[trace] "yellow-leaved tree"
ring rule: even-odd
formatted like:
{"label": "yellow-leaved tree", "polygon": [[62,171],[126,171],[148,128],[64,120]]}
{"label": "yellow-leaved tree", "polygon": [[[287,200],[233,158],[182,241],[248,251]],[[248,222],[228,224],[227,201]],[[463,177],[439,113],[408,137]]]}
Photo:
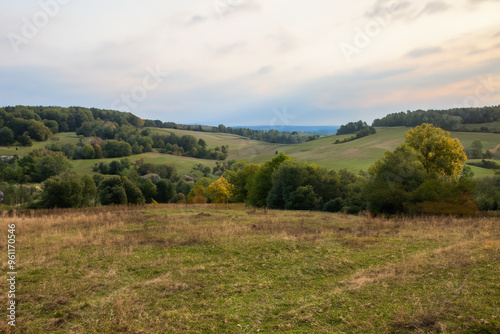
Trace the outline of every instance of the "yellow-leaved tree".
{"label": "yellow-leaved tree", "polygon": [[464,164],[467,159],[463,146],[458,139],[450,137],[450,133],[432,125],[425,123],[408,131],[405,136],[406,140],[406,144],[418,152],[422,163],[424,167],[429,174],[433,174],[441,176],[449,176],[454,177],[460,175]]}
{"label": "yellow-leaved tree", "polygon": [[234,186],[228,182],[226,178],[222,176],[218,180],[211,183],[208,188],[208,192],[210,197],[214,203],[228,203],[234,189]]}

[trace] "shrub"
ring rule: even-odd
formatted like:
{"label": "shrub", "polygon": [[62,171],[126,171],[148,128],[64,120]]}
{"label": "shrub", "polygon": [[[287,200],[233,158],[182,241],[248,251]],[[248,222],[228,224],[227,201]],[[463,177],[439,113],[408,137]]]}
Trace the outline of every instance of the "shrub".
{"label": "shrub", "polygon": [[324,204],[323,211],[332,212],[341,212],[344,206],[344,200],[340,198],[336,198],[332,200],[331,200]]}

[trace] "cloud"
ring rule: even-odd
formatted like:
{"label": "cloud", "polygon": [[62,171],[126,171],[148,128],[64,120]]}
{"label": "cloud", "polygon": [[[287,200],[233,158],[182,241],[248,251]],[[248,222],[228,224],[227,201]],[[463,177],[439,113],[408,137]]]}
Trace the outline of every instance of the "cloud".
{"label": "cloud", "polygon": [[236,51],[236,50],[244,48],[246,45],[246,43],[242,42],[236,42],[238,43],[234,43],[226,45],[215,50],[216,55],[225,55],[230,54]]}
{"label": "cloud", "polygon": [[365,14],[366,17],[370,19],[376,19],[382,16],[385,17],[389,13],[391,14],[391,18],[397,20],[397,19],[409,21],[413,21],[425,15],[431,15],[447,11],[451,7],[445,0],[436,0],[425,2],[426,1],[414,2],[403,0],[397,2],[393,0],[377,0]]}
{"label": "cloud", "polygon": [[[320,0],[314,5],[303,1],[227,0],[192,0],[188,6],[183,2],[165,1],[139,2],[131,0],[111,0],[104,5],[96,0],[74,2],[56,19],[32,40],[19,57],[15,57],[6,38],[0,40],[0,49],[7,51],[0,54],[0,101],[5,104],[72,105],[109,108],[115,99],[141,85],[148,72],[146,66],[172,73],[132,111],[142,117],[175,121],[181,123],[269,124],[274,116],[273,109],[285,107],[295,116],[293,122],[297,124],[341,124],[349,121],[384,116],[387,112],[452,104],[458,95],[458,102],[474,91],[475,76],[499,75],[500,62],[493,62],[500,42],[500,31],[496,30],[495,1],[480,1],[484,6],[471,7],[468,0],[453,3],[449,0],[370,0],[360,3]],[[370,36],[370,46],[359,47],[359,56],[349,65],[339,52],[337,44],[345,36],[352,36],[353,29],[365,30],[370,18],[379,23],[382,10],[391,11],[391,16],[378,35]],[[20,31],[22,23],[19,18],[33,15],[32,7],[14,1],[7,12],[0,12],[0,31]],[[218,4],[222,15],[218,15],[213,4]]]}
{"label": "cloud", "polygon": [[406,56],[412,58],[418,58],[429,55],[443,52],[443,49],[440,47],[429,47],[427,48],[421,48],[415,49],[409,52]]}
{"label": "cloud", "polygon": [[499,2],[496,0],[468,0],[469,4],[474,5],[479,5],[483,3],[490,2]]}
{"label": "cloud", "polygon": [[380,71],[375,71],[367,72],[366,75],[367,80],[374,80],[379,81],[377,80],[387,79],[410,73],[416,69],[415,67],[400,67],[402,68],[398,68]]}
{"label": "cloud", "polygon": [[191,25],[197,24],[202,22],[206,21],[206,18],[203,17],[199,15],[195,15],[190,19],[192,20],[188,23]]}
{"label": "cloud", "polygon": [[489,52],[489,50],[483,49],[475,49],[477,50],[473,50],[468,53],[468,55],[473,55],[482,54],[486,52]]}
{"label": "cloud", "polygon": [[424,8],[420,14],[420,15],[425,14],[434,14],[446,11],[450,8],[450,5],[444,1],[432,1],[427,4]]}
{"label": "cloud", "polygon": [[397,3],[393,1],[387,0],[376,0],[374,4],[366,11],[365,16],[370,19],[374,19],[379,17],[382,12],[386,12],[388,11],[392,14],[401,14],[406,12],[412,8],[412,2],[403,0]]}
{"label": "cloud", "polygon": [[289,52],[296,48],[298,42],[298,38],[293,34],[286,31],[281,31],[276,33],[266,36],[266,40],[268,40],[277,48],[278,52],[282,53]]}
{"label": "cloud", "polygon": [[214,9],[219,17],[225,19],[231,18],[236,16],[242,14],[249,12],[262,12],[262,6],[255,0],[214,0],[212,4]]}
{"label": "cloud", "polygon": [[264,66],[260,68],[257,72],[258,76],[259,75],[267,74],[273,71],[273,67],[271,66]]}

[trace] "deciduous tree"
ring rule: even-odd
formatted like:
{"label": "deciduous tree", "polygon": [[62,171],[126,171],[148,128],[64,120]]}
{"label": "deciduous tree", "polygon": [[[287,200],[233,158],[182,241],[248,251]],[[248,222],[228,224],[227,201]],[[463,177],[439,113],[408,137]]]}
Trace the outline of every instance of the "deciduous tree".
{"label": "deciduous tree", "polygon": [[229,199],[231,198],[234,186],[228,182],[226,178],[222,176],[218,180],[213,182],[208,188],[208,192],[210,197],[214,203],[228,203]]}
{"label": "deciduous tree", "polygon": [[436,174],[440,176],[448,176],[455,177],[460,175],[464,164],[467,159],[462,145],[458,139],[454,138],[450,138],[450,133],[434,126],[430,124],[423,124],[408,131],[405,136],[407,145],[417,151],[420,155],[420,159],[427,172],[431,174]]}

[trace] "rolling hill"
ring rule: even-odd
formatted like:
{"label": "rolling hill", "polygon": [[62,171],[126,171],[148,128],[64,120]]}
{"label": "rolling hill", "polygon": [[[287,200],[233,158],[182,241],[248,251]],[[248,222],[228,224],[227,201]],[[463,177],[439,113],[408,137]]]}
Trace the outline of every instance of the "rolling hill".
{"label": "rolling hill", "polygon": [[[344,168],[354,172],[361,170],[367,170],[371,164],[382,157],[386,151],[395,149],[404,139],[404,134],[410,128],[402,127],[392,127],[388,128],[378,128],[376,134],[350,142],[334,145],[335,139],[342,139],[348,136],[331,136],[300,144],[275,144],[258,141],[231,134],[170,129],[152,129],[156,131],[166,133],[171,132],[181,135],[191,135],[205,140],[209,147],[229,145],[229,154],[228,159],[243,160],[254,163],[262,163],[272,158],[276,152],[283,152],[295,159],[302,161],[308,161],[329,169],[340,169]],[[195,164],[202,164],[211,167],[215,166],[215,160],[209,160],[151,152],[128,157],[133,161],[143,158],[147,162],[159,163],[168,162],[174,164],[180,173],[188,175]],[[489,133],[465,132],[452,132],[452,137],[458,138],[466,148],[475,140],[480,139],[486,149],[494,150],[500,143],[500,135]],[[48,142],[37,142],[30,148],[20,147],[0,148],[0,155],[24,155],[36,148],[45,147]],[[73,160],[72,163],[76,171],[82,173],[91,173],[92,167],[96,162],[107,162],[115,159],[102,159],[98,160]],[[78,138],[75,133],[60,133],[55,136],[57,141],[61,143],[69,142],[78,143]],[[479,177],[492,175],[494,171],[473,167],[474,174]]]}
{"label": "rolling hill", "polygon": [[[404,135],[409,128],[405,127],[392,127],[388,128],[378,128],[376,134],[343,144],[334,145],[335,140],[345,138],[349,135],[339,136],[335,135],[300,144],[274,144],[257,141],[234,135],[219,133],[209,133],[168,129],[158,129],[158,131],[173,132],[179,135],[184,134],[189,134],[206,140],[209,146],[229,145],[229,154],[228,159],[243,160],[254,163],[262,163],[272,158],[276,152],[283,152],[295,159],[302,161],[308,161],[329,169],[347,169],[354,172],[361,170],[367,170],[369,166],[382,157],[386,151],[395,149],[404,139]],[[488,133],[452,132],[452,137],[458,138],[466,148],[475,140],[480,139],[486,149],[495,149],[500,143],[500,135]],[[150,153],[142,155],[147,160],[154,159],[155,163],[161,161],[163,156],[169,162],[176,164],[180,170],[189,165],[188,161],[201,160],[182,157],[174,157]],[[483,176],[492,175],[493,171],[473,167],[476,176]],[[212,166],[216,163],[207,159],[200,162],[194,162]]]}

